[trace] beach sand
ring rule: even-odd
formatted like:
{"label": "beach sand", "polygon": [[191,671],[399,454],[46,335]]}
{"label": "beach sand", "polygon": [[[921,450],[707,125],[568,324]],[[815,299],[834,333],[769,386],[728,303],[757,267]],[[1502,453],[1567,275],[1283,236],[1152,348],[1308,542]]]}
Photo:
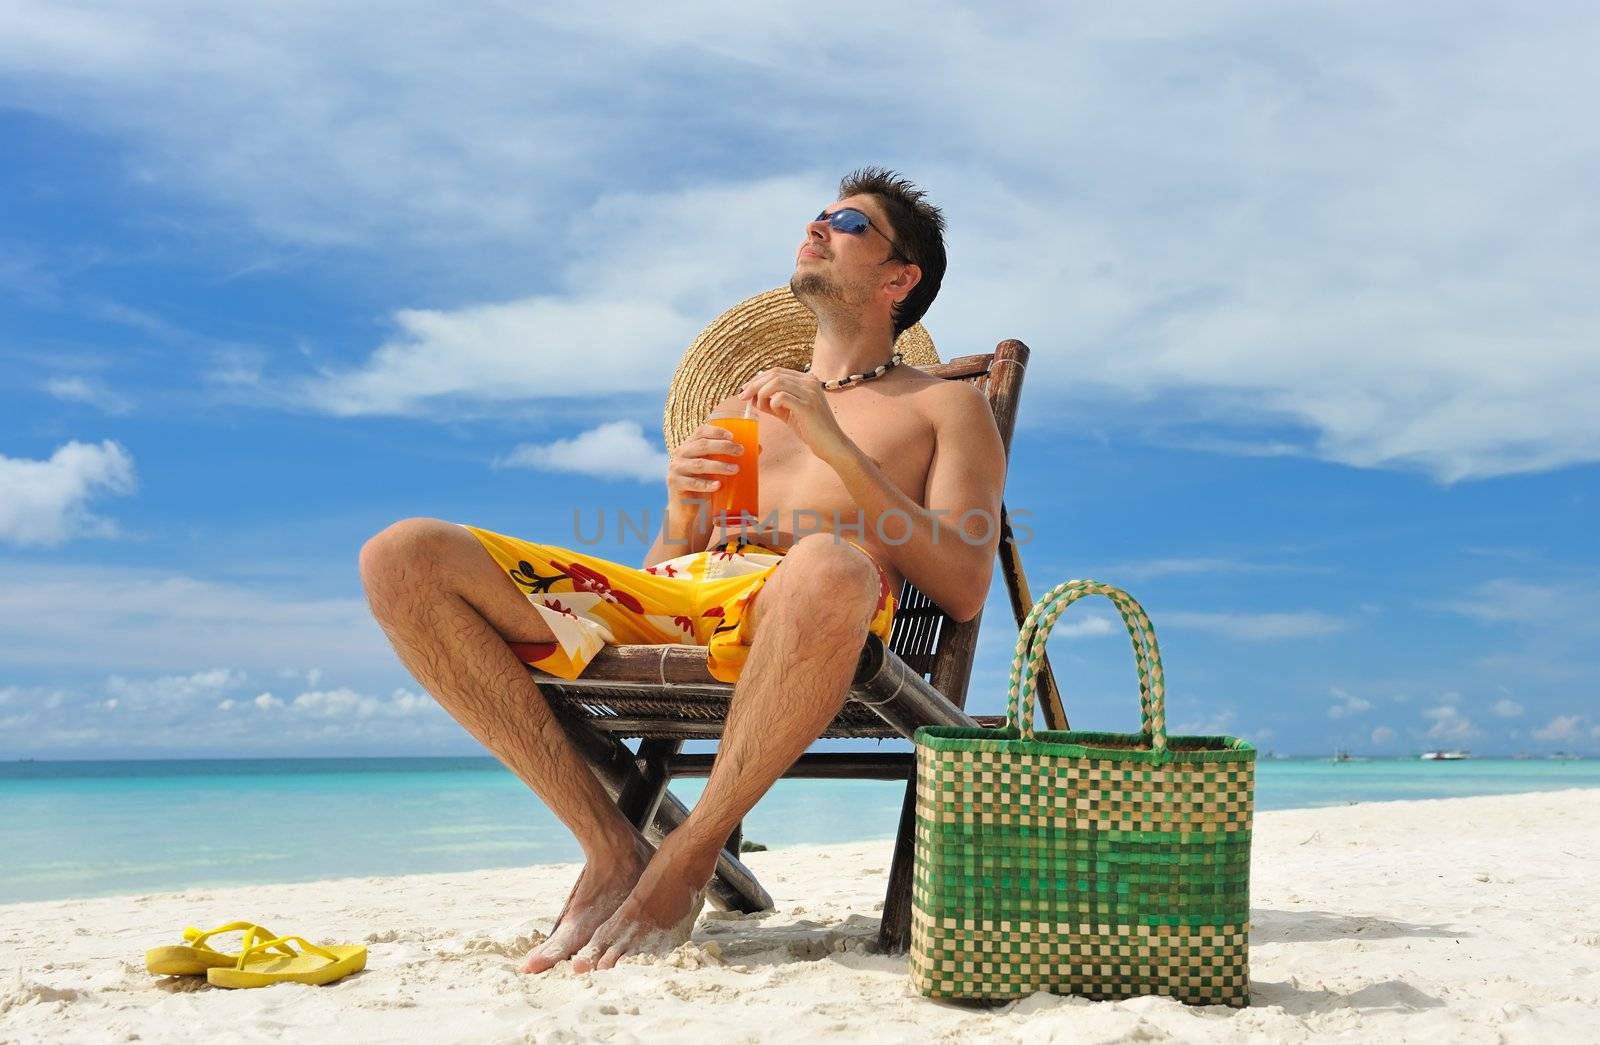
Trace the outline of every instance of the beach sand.
{"label": "beach sand", "polygon": [[[520,976],[513,969],[558,910],[576,866],[217,889],[148,896],[0,906],[0,1040],[113,1041],[646,1041],[980,1040],[1389,1041],[1600,1041],[1600,790],[1372,804],[1259,814],[1253,852],[1252,1007],[1187,1007],[1161,997],[1102,1003],[1040,994],[992,1010],[923,999],[910,988],[905,959],[871,952],[890,850],[887,842],[798,848],[749,854],[748,860],[776,898],[777,910],[757,917],[707,912],[689,944],[663,959],[630,960],[610,972],[577,975],[566,964],[542,976]],[[178,941],[183,925],[210,926],[241,917],[324,941],[368,943],[368,970],[333,986],[226,991],[192,979],[154,979],[142,967],[145,948]]]}

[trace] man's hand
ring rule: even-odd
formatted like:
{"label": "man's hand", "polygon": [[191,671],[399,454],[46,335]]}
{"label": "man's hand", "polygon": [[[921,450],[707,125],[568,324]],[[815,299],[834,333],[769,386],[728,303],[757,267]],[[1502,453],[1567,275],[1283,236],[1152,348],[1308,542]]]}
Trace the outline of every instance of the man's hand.
{"label": "man's hand", "polygon": [[775,416],[785,423],[816,456],[825,460],[849,441],[836,419],[821,382],[811,375],[791,369],[778,367],[760,371],[742,386],[736,397],[741,401],[754,403],[756,410]]}
{"label": "man's hand", "polygon": [[669,459],[667,482],[670,503],[681,510],[692,513],[698,511],[722,484],[725,477],[738,471],[738,465],[712,459],[712,455],[738,456],[743,453],[741,445],[733,440],[728,430],[708,421],[700,426],[683,441]]}

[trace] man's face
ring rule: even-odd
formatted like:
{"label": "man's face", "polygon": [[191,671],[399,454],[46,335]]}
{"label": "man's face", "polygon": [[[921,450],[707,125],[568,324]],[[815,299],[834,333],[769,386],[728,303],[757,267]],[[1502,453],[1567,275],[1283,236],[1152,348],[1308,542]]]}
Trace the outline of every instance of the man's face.
{"label": "man's face", "polygon": [[791,280],[791,289],[800,300],[826,299],[858,307],[866,305],[885,290],[886,285],[895,277],[897,265],[883,263],[895,253],[889,239],[894,234],[876,198],[859,194],[839,200],[823,208],[829,214],[846,207],[858,210],[870,217],[873,227],[857,235],[836,231],[824,220],[813,220],[807,224],[804,239],[797,253],[795,272]]}

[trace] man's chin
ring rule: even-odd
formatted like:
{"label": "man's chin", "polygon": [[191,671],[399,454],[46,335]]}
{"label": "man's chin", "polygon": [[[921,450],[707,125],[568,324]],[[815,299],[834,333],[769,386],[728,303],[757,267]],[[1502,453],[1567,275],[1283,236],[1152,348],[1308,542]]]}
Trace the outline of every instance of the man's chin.
{"label": "man's chin", "polygon": [[789,286],[795,297],[804,303],[815,299],[836,299],[840,297],[837,286],[825,277],[816,273],[802,273],[797,271],[791,278]]}

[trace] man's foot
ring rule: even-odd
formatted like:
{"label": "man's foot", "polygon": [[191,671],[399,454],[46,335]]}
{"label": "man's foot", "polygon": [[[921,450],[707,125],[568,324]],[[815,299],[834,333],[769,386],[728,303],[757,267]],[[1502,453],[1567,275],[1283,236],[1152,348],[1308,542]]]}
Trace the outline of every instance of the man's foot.
{"label": "man's foot", "polygon": [[714,861],[702,872],[703,860],[673,844],[671,835],[650,862],[630,894],[610,918],[593,931],[591,938],[573,957],[572,968],[577,972],[611,968],[626,955],[667,954],[688,940],[704,902],[705,889],[715,865]]}
{"label": "man's foot", "polygon": [[591,862],[586,864],[563,911],[549,937],[529,953],[520,969],[524,973],[541,973],[571,957],[588,943],[593,935],[623,904],[645,870],[648,851],[634,852],[632,859],[622,858],[608,862],[602,868]]}

